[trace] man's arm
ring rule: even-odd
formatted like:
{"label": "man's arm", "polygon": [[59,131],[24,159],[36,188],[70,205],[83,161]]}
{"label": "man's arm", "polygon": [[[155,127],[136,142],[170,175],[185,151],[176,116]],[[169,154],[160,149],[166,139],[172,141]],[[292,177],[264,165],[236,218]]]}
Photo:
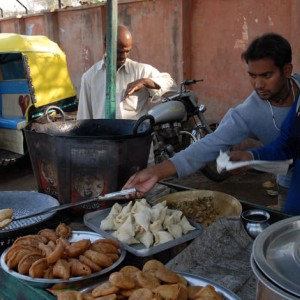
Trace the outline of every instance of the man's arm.
{"label": "man's arm", "polygon": [[149,78],[142,78],[128,84],[124,94],[124,99],[126,99],[126,98],[142,88],[153,89],[160,89],[161,87],[151,79]]}

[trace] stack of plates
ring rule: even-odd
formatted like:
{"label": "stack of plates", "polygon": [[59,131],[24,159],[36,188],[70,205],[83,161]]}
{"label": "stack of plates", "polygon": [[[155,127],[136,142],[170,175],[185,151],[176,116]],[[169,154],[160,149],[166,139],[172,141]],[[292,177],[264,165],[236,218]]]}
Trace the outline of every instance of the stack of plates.
{"label": "stack of plates", "polygon": [[273,290],[278,294],[280,293],[289,296],[285,299],[299,299],[300,295],[300,216],[295,216],[297,217],[288,218],[273,224],[260,233],[254,241],[252,257],[252,268],[259,280],[265,279],[264,281],[269,287],[274,286]]}

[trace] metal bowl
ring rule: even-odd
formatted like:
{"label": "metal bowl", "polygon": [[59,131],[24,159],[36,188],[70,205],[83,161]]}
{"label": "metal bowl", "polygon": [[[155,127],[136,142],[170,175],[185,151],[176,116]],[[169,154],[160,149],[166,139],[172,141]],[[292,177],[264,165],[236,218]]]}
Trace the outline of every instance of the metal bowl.
{"label": "metal bowl", "polygon": [[262,231],[270,225],[269,221],[270,217],[270,214],[266,211],[258,209],[254,209],[245,211],[241,214],[241,218],[245,228],[248,233],[252,238],[256,238]]}
{"label": "metal bowl", "polygon": [[[85,276],[73,277],[66,280],[64,279],[53,279],[33,278],[29,276],[23,275],[13,270],[10,270],[5,262],[5,258],[6,254],[9,248],[2,253],[1,258],[1,266],[4,271],[20,280],[25,282],[30,285],[34,287],[41,288],[46,288],[51,286],[55,284],[64,284],[64,287],[68,287],[70,284],[74,287],[77,283],[83,284],[93,278],[100,276],[109,272],[118,266],[124,259],[126,255],[126,251],[121,248],[121,251],[119,259],[113,263],[110,267],[103,269],[101,271],[93,273],[89,275]],[[84,239],[89,239],[91,242],[104,237],[94,232],[78,231],[73,231],[72,235],[69,240],[71,242],[75,242]]]}

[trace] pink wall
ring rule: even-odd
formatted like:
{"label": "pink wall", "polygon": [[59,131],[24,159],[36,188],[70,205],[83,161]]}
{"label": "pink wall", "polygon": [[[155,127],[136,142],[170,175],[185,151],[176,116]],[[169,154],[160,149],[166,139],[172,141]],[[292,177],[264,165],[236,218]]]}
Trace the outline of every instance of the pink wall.
{"label": "pink wall", "polygon": [[[273,31],[282,34],[290,40],[294,51],[294,70],[300,70],[299,54],[300,48],[298,13],[300,9],[300,1],[296,0],[179,0],[119,0],[118,13],[118,22],[123,23],[130,27],[134,38],[134,46],[131,53],[131,57],[142,62],[151,64],[159,69],[170,73],[178,83],[184,79],[204,79],[204,83],[198,83],[194,88],[198,95],[199,101],[208,105],[207,115],[212,120],[219,120],[229,108],[238,104],[248,95],[251,90],[245,65],[240,58],[241,53],[254,37],[265,32]],[[103,56],[103,36],[105,28],[106,9],[104,5],[90,5],[75,8],[63,9],[47,13],[0,20],[0,32],[15,32],[25,34],[41,34],[46,35],[59,44],[66,54],[71,78],[76,89],[80,89],[80,80],[82,73]]]}

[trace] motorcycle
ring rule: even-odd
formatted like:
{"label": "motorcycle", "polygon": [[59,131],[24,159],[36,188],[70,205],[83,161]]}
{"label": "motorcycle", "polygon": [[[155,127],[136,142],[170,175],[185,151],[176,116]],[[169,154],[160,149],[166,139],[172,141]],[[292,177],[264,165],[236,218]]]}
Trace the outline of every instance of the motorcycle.
{"label": "motorcycle", "polygon": [[[168,159],[191,144],[199,140],[216,129],[218,125],[217,123],[212,124],[208,124],[204,114],[207,108],[206,105],[197,103],[197,98],[195,94],[192,90],[188,90],[187,86],[204,80],[184,80],[180,85],[180,89],[177,93],[163,95],[161,103],[155,106],[148,111],[148,116],[154,118],[153,148],[155,163],[159,163]],[[201,169],[202,173],[210,179],[216,181],[222,181],[229,177],[229,173],[218,173],[215,161],[209,163],[203,168]]]}

